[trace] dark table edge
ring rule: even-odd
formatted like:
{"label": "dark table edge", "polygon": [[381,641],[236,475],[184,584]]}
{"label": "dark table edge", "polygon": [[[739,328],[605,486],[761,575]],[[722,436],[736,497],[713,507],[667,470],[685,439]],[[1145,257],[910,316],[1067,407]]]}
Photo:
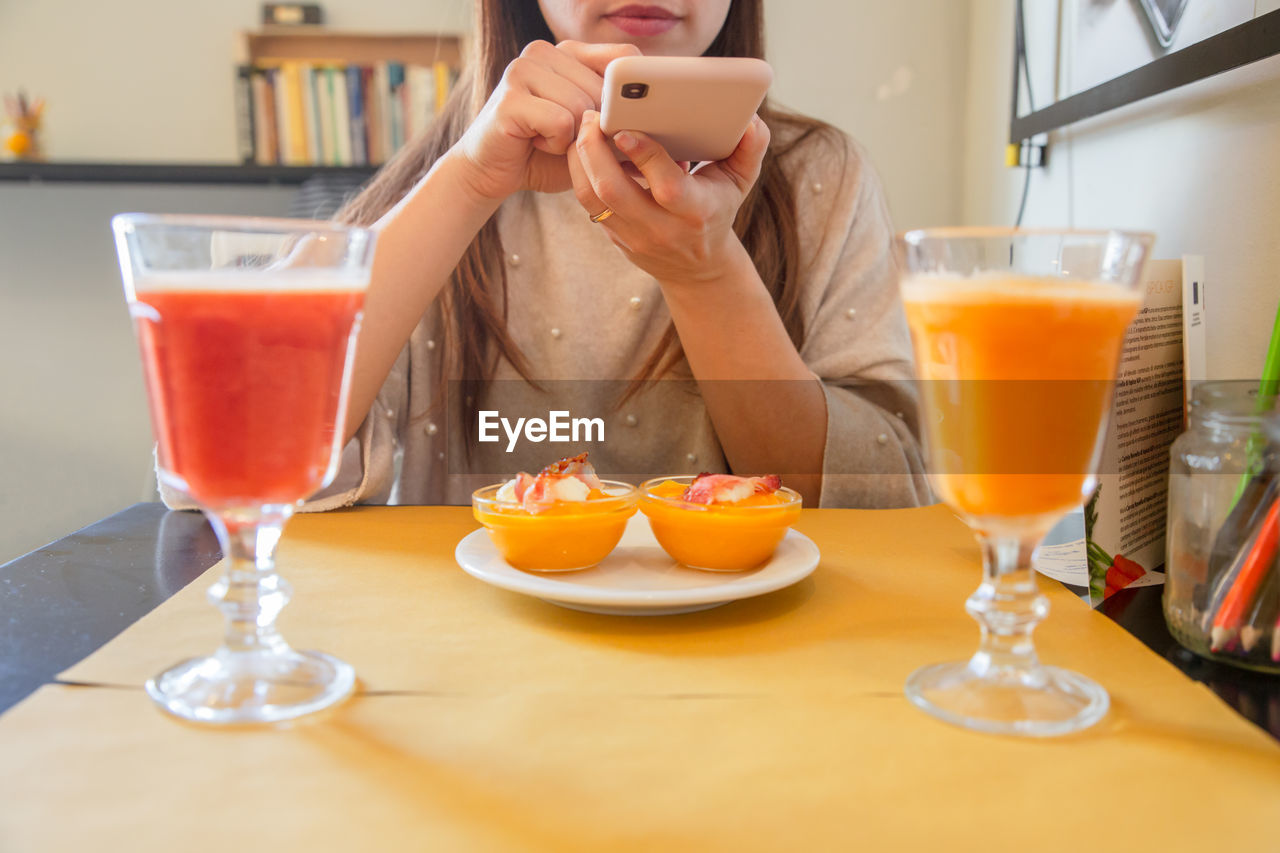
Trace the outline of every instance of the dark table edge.
{"label": "dark table edge", "polygon": [[221,551],[211,529],[201,513],[168,510],[160,503],[137,503],[0,566],[0,649],[0,714],[39,688],[54,682],[59,674],[88,656],[195,579],[221,558]]}

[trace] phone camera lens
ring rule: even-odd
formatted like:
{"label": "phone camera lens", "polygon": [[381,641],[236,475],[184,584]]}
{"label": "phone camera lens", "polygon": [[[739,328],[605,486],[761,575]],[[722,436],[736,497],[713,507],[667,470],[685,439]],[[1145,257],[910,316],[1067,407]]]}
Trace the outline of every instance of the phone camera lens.
{"label": "phone camera lens", "polygon": [[648,84],[642,83],[626,83],[621,88],[622,97],[630,99],[640,99],[645,97],[649,90]]}

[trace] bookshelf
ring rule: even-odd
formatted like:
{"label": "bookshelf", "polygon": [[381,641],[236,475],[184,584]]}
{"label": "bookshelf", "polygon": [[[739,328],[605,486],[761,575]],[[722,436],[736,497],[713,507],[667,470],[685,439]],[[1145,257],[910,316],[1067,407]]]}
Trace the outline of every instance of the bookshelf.
{"label": "bookshelf", "polygon": [[237,148],[242,163],[261,166],[362,168],[380,165],[428,126],[454,86],[463,58],[463,36],[443,33],[382,33],[330,30],[320,27],[282,27],[237,33],[236,57]]}
{"label": "bookshelf", "polygon": [[[238,82],[241,69],[280,69],[286,64],[310,67],[364,66],[372,69],[397,63],[405,67],[444,68],[456,75],[464,56],[465,35],[445,33],[386,33],[331,30],[319,27],[281,27],[236,33],[233,58]],[[241,102],[241,149],[236,163],[135,162],[50,162],[0,161],[0,183],[119,183],[299,185],[314,175],[371,176],[386,157],[346,162],[308,158],[287,162],[265,157],[258,159],[246,134],[244,108],[252,104]],[[421,126],[402,130],[401,144],[408,139],[408,130],[421,131]],[[432,100],[432,112],[441,93],[437,90]],[[238,99],[248,94],[240,90]]]}

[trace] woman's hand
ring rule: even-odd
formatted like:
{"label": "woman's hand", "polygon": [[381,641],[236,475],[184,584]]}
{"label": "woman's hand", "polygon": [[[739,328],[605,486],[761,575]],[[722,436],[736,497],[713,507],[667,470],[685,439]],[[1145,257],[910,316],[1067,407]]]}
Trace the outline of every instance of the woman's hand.
{"label": "woman's hand", "polygon": [[608,208],[613,213],[599,223],[632,262],[666,285],[713,279],[744,251],[732,228],[736,213],[758,176],[770,136],[766,124],[755,116],[734,152],[725,160],[705,165],[693,173],[672,159],[656,141],[641,132],[622,131],[612,141],[631,161],[648,184],[648,191],[636,183],[617,161],[599,125],[599,114],[593,111],[584,114],[577,140],[567,159],[577,198],[587,214],[596,217]]}
{"label": "woman's hand", "polygon": [[505,70],[502,80],[451,153],[459,159],[464,180],[478,198],[500,201],[521,188],[553,193],[569,189],[571,182],[564,155],[573,144],[584,111],[600,109],[604,68],[615,57],[640,54],[633,44],[588,44],[566,41],[554,46],[542,40],[530,43]]}
{"label": "woman's hand", "polygon": [[[731,229],[737,211],[758,176],[770,134],[763,121],[756,116],[729,158],[689,173],[652,139],[640,133],[619,132],[613,140],[644,177],[650,189],[641,188],[616,160],[598,125],[598,116],[588,112],[568,161],[579,203],[596,218],[607,208],[614,213],[598,222],[632,262],[658,279],[681,345],[731,471],[748,476],[780,471],[812,503],[819,499],[826,434],[826,403],[821,384],[798,354],[769,293],[744,246]],[[761,394],[768,395],[772,405],[761,405]]]}

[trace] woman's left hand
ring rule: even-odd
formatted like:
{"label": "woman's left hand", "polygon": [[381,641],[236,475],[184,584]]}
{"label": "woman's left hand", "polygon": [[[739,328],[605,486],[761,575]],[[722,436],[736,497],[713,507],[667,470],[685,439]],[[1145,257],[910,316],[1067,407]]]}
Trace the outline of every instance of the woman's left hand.
{"label": "woman's left hand", "polygon": [[758,176],[770,136],[768,128],[756,115],[733,153],[724,160],[706,165],[691,174],[655,141],[641,132],[623,131],[613,136],[614,143],[631,161],[649,185],[648,191],[638,184],[617,160],[599,125],[599,114],[591,110],[584,114],[577,140],[566,154],[576,197],[588,215],[597,217],[608,208],[613,213],[598,223],[631,261],[665,285],[713,279],[744,249],[732,228],[736,213]]}

